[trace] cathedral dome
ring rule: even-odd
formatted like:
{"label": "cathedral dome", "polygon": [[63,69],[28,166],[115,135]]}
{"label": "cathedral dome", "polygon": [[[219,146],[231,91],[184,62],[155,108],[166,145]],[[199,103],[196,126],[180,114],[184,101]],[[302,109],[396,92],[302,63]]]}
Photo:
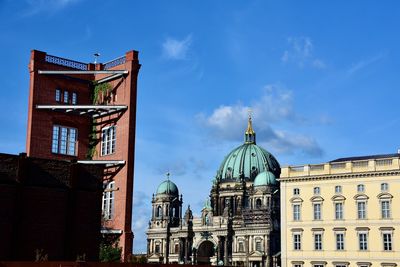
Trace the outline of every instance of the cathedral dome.
{"label": "cathedral dome", "polygon": [[177,196],[179,195],[179,191],[178,188],[175,183],[174,183],[168,179],[164,181],[158,186],[156,193],[157,195],[161,194],[165,194],[170,195]]}
{"label": "cathedral dome", "polygon": [[248,126],[245,135],[245,143],[231,151],[224,159],[217,173],[216,179],[219,181],[226,181],[239,180],[241,179],[253,181],[258,174],[265,172],[270,172],[275,177],[279,177],[281,171],[279,163],[273,155],[261,147],[256,144],[255,133],[252,127],[251,117],[249,117]]}
{"label": "cathedral dome", "polygon": [[254,181],[254,187],[261,186],[275,185],[276,183],[276,179],[275,175],[272,172],[268,171],[264,171],[266,172],[262,172],[257,175]]}

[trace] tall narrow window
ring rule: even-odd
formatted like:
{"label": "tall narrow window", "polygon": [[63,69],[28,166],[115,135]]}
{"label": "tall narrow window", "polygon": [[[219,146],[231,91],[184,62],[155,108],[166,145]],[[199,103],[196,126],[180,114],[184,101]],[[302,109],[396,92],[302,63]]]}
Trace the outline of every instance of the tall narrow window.
{"label": "tall narrow window", "polygon": [[294,204],[293,207],[293,220],[295,221],[299,221],[300,219],[300,214],[301,216],[300,209],[300,204]]}
{"label": "tall narrow window", "polygon": [[363,184],[359,184],[358,186],[357,184],[357,190],[360,194],[361,193],[365,191],[365,186]]}
{"label": "tall narrow window", "polygon": [[112,127],[103,128],[102,131],[101,150],[101,154],[102,156],[112,154],[115,152],[116,134],[116,126],[110,126]]}
{"label": "tall narrow window", "polygon": [[63,102],[65,103],[69,103],[69,95],[68,91],[64,91],[63,98]]}
{"label": "tall narrow window", "polygon": [[238,250],[240,252],[244,252],[244,242],[243,241],[239,241],[238,245],[239,243]]}
{"label": "tall narrow window", "polygon": [[294,250],[301,250],[301,234],[294,234],[293,237]]}
{"label": "tall narrow window", "polygon": [[262,244],[260,240],[257,240],[256,243],[256,251],[262,251]]}
{"label": "tall narrow window", "polygon": [[335,219],[339,220],[343,219],[343,203],[335,203]]}
{"label": "tall narrow window", "polygon": [[366,202],[364,201],[358,201],[357,204],[357,218],[360,219],[365,219],[366,217]]}
{"label": "tall narrow window", "polygon": [[74,128],[67,127],[55,125],[53,126],[52,143],[52,152],[55,153],[75,156],[76,154],[76,150],[77,130]]}
{"label": "tall narrow window", "polygon": [[314,234],[314,249],[317,250],[322,250],[322,234],[316,233],[318,234]]}
{"label": "tall narrow window", "polygon": [[335,193],[338,194],[342,193],[342,186],[338,185],[339,186],[335,186]]}
{"label": "tall narrow window", "polygon": [[60,102],[61,100],[61,90],[60,89],[56,89],[55,92],[55,98],[56,102]]}
{"label": "tall narrow window", "polygon": [[344,250],[344,234],[342,233],[336,233],[336,250]]}
{"label": "tall narrow window", "polygon": [[388,200],[382,200],[381,203],[381,215],[383,219],[387,219],[390,218],[390,201]]}
{"label": "tall narrow window", "polygon": [[314,220],[321,220],[321,204],[319,203],[315,203],[313,204],[314,214]]}
{"label": "tall narrow window", "polygon": [[72,95],[72,101],[71,101],[73,105],[76,105],[77,103],[77,93],[73,92]]}
{"label": "tall narrow window", "polygon": [[359,250],[368,250],[368,246],[367,233],[358,233],[359,243]]}
{"label": "tall narrow window", "polygon": [[313,192],[314,190],[314,195],[319,195],[320,193],[320,187],[314,187]]}
{"label": "tall narrow window", "polygon": [[383,233],[383,247],[384,251],[391,251],[392,249],[392,234],[390,233]]}
{"label": "tall narrow window", "polygon": [[156,254],[160,253],[160,244],[156,244],[155,247],[155,253],[158,253]]}
{"label": "tall narrow window", "polygon": [[107,184],[106,188],[103,193],[103,215],[104,219],[109,220],[110,220],[113,218],[114,214],[114,192],[115,182],[111,182]]}

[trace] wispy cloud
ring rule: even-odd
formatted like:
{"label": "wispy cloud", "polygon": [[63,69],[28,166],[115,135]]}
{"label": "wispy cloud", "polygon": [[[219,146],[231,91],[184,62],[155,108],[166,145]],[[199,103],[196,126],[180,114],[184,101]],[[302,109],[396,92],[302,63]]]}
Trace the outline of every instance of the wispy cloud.
{"label": "wispy cloud", "polygon": [[224,105],[214,109],[211,115],[199,114],[198,117],[199,122],[210,131],[210,133],[221,141],[237,141],[241,137],[237,132],[243,132],[246,126],[249,108],[253,113],[253,119],[257,126],[257,138],[259,142],[267,144],[278,152],[288,154],[300,152],[312,156],[320,156],[323,152],[314,138],[307,136],[282,130],[275,129],[271,126],[276,123],[288,123],[292,125],[300,125],[306,120],[293,110],[293,96],[292,91],[286,89],[281,85],[277,85],[269,85],[265,86],[262,96],[250,105],[246,105],[239,103],[232,105]]}
{"label": "wispy cloud", "polygon": [[320,59],[314,56],[314,46],[311,38],[307,37],[289,37],[287,40],[288,46],[289,46],[287,50],[285,50],[281,58],[281,61],[286,64],[287,63],[292,63],[296,64],[301,68],[308,66],[310,66],[318,69],[322,69],[326,67],[326,64]]}
{"label": "wispy cloud", "polygon": [[165,39],[165,40],[162,45],[163,51],[163,55],[168,59],[178,60],[182,60],[187,59],[188,53],[189,50],[192,42],[192,35],[190,34],[185,37],[185,38],[181,40],[169,37]]}
{"label": "wispy cloud", "polygon": [[145,233],[148,227],[148,223],[150,219],[151,214],[151,197],[142,191],[135,191],[134,194],[133,209],[134,211],[132,215],[132,219],[133,227],[135,235],[135,244],[139,245],[133,249],[136,252],[146,252],[146,246],[147,242]]}
{"label": "wispy cloud", "polygon": [[25,0],[26,6],[22,13],[22,16],[31,16],[44,12],[50,13],[54,13],[59,11],[77,2],[82,1],[80,0]]}
{"label": "wispy cloud", "polygon": [[379,53],[379,54],[374,56],[360,61],[351,65],[351,66],[347,71],[348,74],[351,75],[379,61],[385,57],[385,54],[383,53]]}

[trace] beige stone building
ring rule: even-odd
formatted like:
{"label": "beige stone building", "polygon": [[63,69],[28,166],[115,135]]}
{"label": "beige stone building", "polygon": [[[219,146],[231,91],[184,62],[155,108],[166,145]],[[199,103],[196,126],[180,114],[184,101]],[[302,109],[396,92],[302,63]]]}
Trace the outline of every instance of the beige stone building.
{"label": "beige stone building", "polygon": [[357,267],[400,266],[400,154],[381,155],[338,159],[324,164],[284,167],[280,176],[281,200],[281,251],[282,267]]}

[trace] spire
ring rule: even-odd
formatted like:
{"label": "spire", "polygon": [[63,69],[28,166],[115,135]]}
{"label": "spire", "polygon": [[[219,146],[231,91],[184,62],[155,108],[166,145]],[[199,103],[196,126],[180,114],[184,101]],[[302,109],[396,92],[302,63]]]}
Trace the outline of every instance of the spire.
{"label": "spire", "polygon": [[255,140],[256,135],[255,131],[254,131],[252,126],[251,109],[249,109],[248,112],[248,125],[245,134],[245,143],[256,143],[256,138]]}

